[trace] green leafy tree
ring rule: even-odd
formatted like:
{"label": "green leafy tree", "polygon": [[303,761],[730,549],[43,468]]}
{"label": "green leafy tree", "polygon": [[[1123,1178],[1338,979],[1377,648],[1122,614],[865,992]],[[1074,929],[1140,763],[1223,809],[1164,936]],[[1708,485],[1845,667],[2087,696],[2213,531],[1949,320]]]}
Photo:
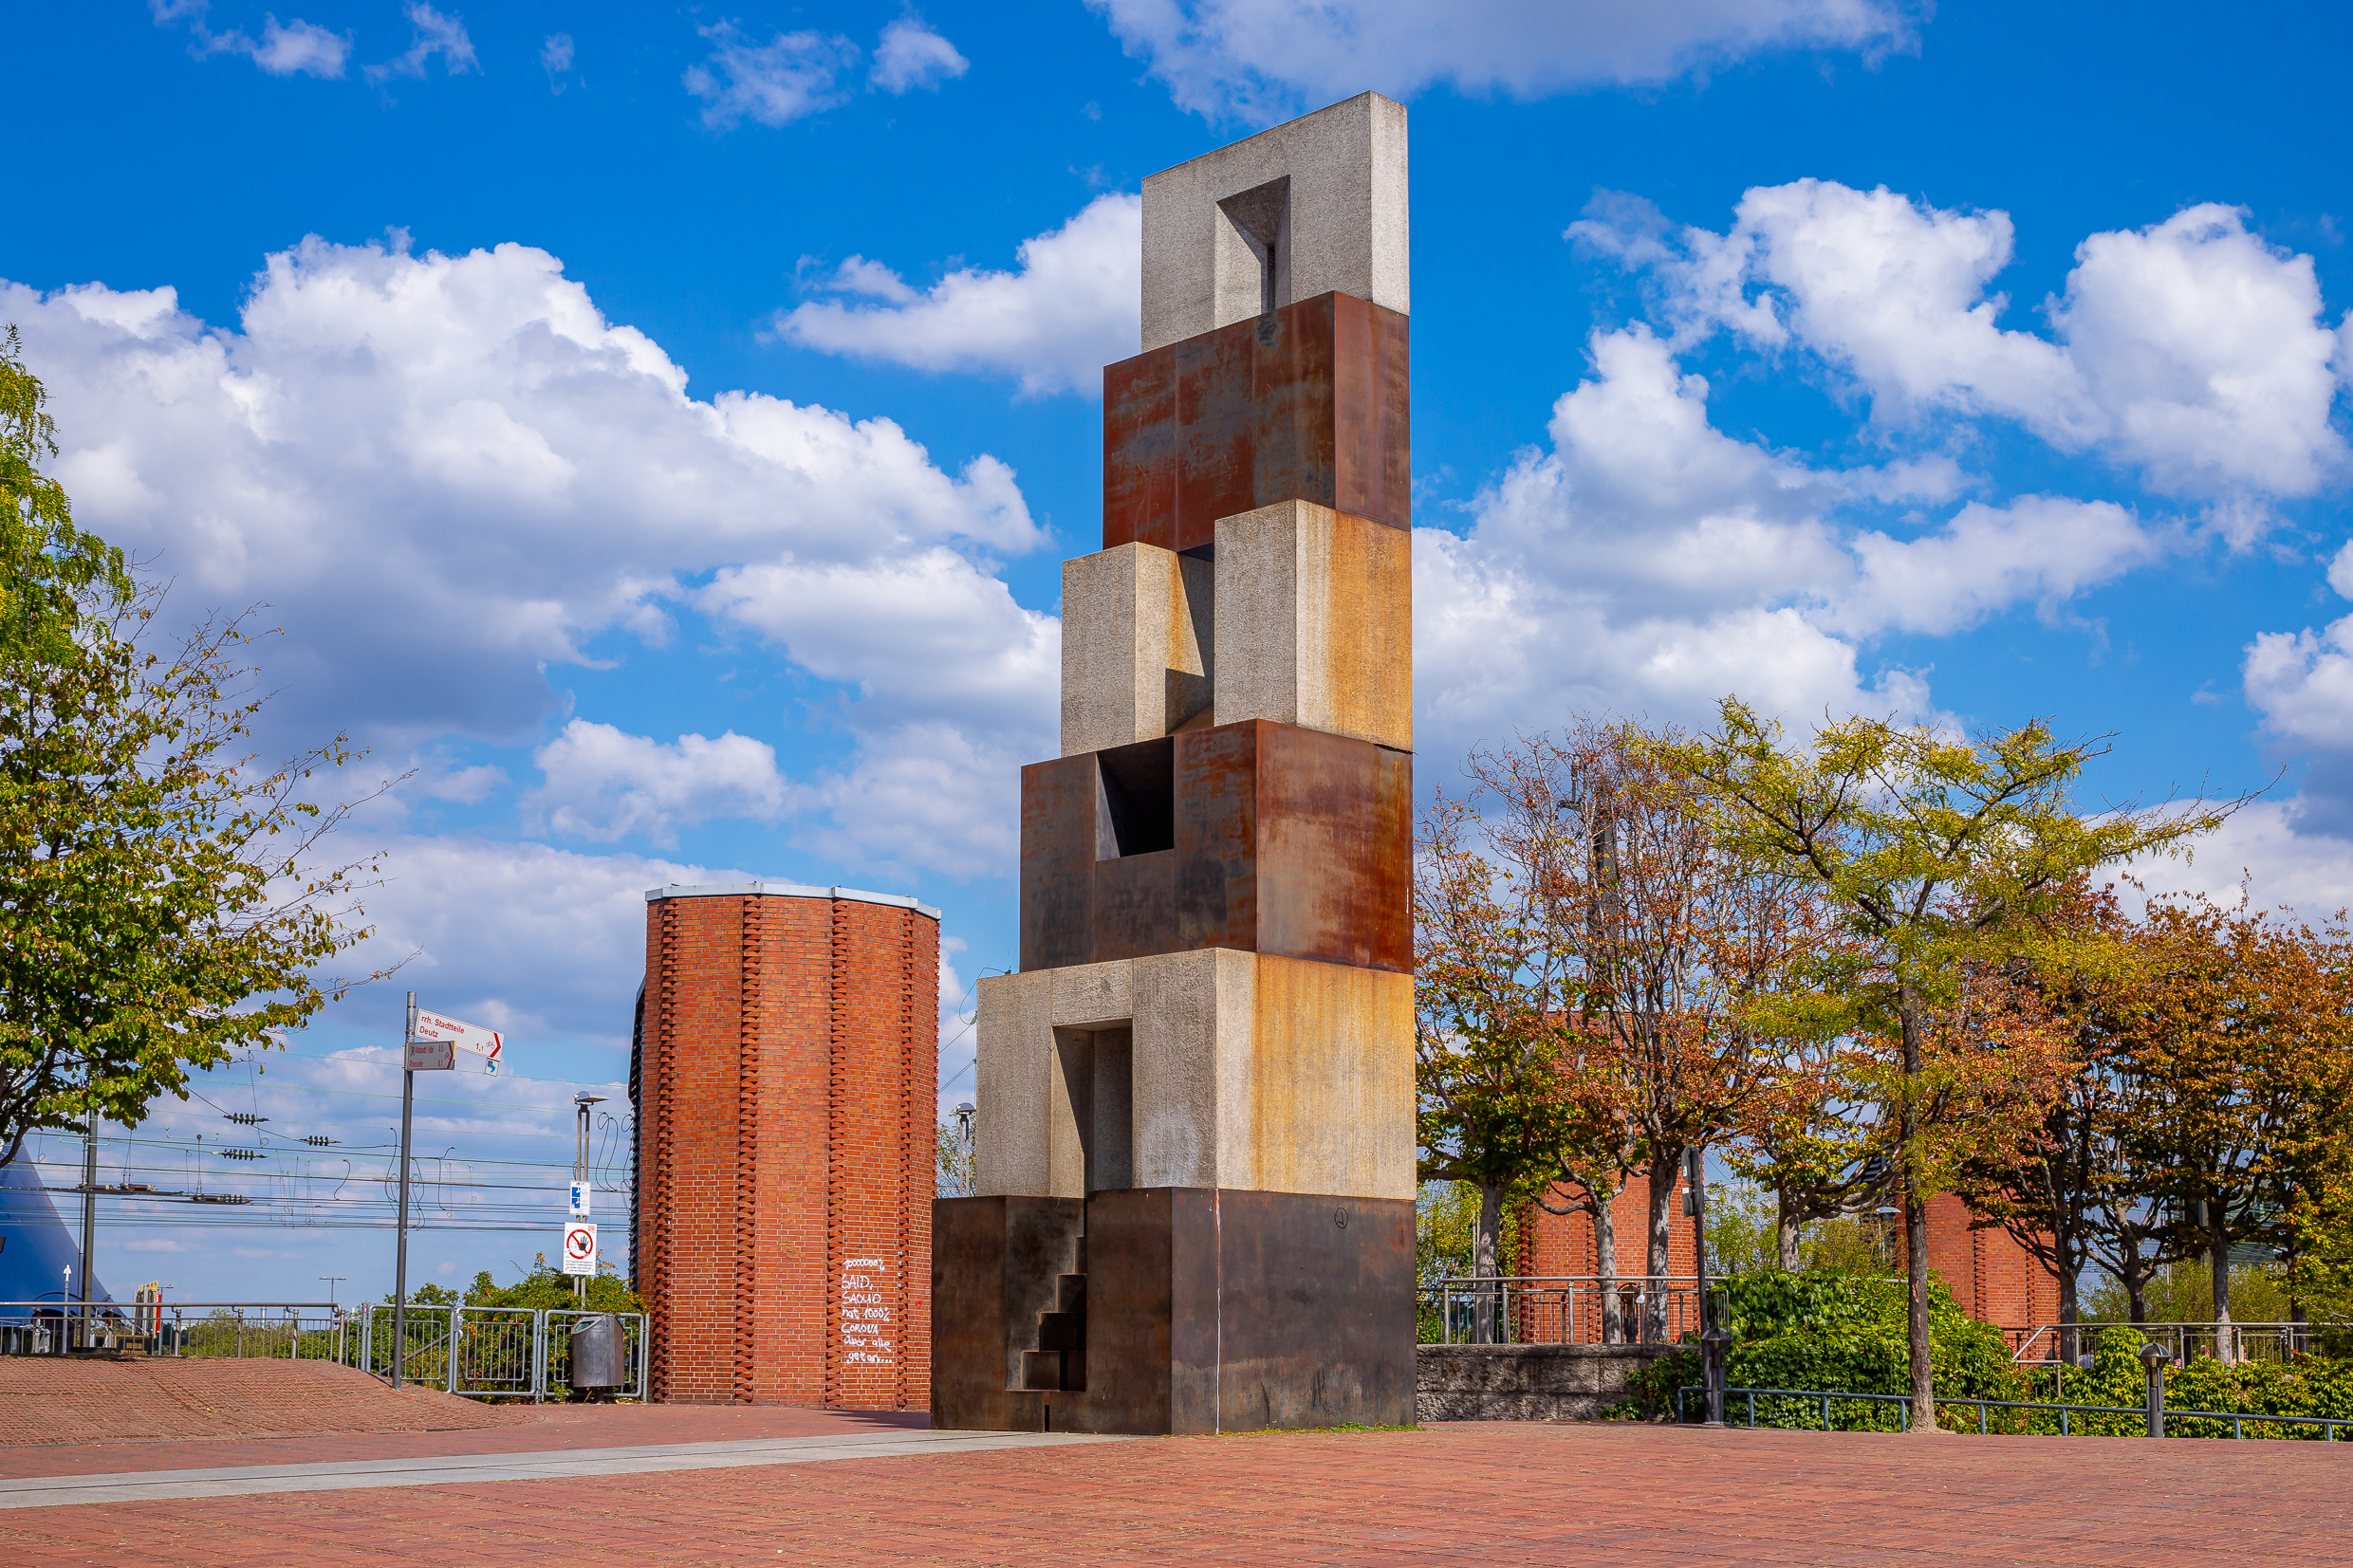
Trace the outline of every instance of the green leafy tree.
{"label": "green leafy tree", "polygon": [[29,463],[51,446],[39,387],[15,358],[12,339],[4,369],[9,505],[0,525],[16,530],[0,565],[0,597],[14,631],[0,642],[0,1166],[15,1159],[31,1131],[79,1127],[89,1115],[135,1127],[158,1094],[185,1095],[188,1075],[301,1024],[351,983],[319,979],[317,968],[364,937],[356,899],[373,861],[319,870],[321,840],[344,820],[346,808],[315,804],[308,792],[354,755],[340,739],[270,770],[244,748],[262,700],[251,693],[248,634],[239,618],[212,620],[167,653],[151,646],[160,592],[129,584],[113,551],[71,526],[64,497]]}
{"label": "green leafy tree", "polygon": [[[510,1285],[497,1285],[489,1270],[479,1271],[462,1298],[467,1307],[496,1307],[570,1311],[578,1307],[574,1279],[549,1264],[545,1254],[537,1254],[532,1266]],[[601,1265],[598,1274],[588,1281],[586,1311],[639,1313],[645,1310],[637,1295],[610,1265]]]}
{"label": "green leafy tree", "polygon": [[75,634],[91,605],[128,600],[135,590],[121,551],[74,526],[67,494],[58,482],[40,471],[43,461],[57,455],[54,421],[46,411],[46,390],[24,364],[17,329],[9,325],[0,341],[0,660],[28,655],[51,659],[70,656]]}
{"label": "green leafy tree", "polygon": [[1853,1032],[1886,1042],[1882,1066],[1858,1085],[1889,1124],[1895,1180],[1902,1200],[1909,1288],[1906,1334],[1916,1431],[1936,1430],[1925,1205],[1963,1158],[1994,1145],[2030,1142],[2035,1134],[2017,1123],[2036,1093],[2037,1033],[2017,1005],[1986,1000],[1990,975],[2036,938],[2036,922],[2071,880],[2091,868],[2167,848],[2220,821],[2217,811],[2076,813],[2069,799],[2087,761],[2104,752],[2098,743],[2061,745],[2043,723],[1965,738],[1863,717],[1827,725],[1807,744],[1794,744],[1737,698],[1725,699],[1717,733],[1666,752],[1714,801],[1723,841],[1767,867],[1799,871],[1817,878],[1858,942],[1844,973],[1827,978],[1852,1007]]}

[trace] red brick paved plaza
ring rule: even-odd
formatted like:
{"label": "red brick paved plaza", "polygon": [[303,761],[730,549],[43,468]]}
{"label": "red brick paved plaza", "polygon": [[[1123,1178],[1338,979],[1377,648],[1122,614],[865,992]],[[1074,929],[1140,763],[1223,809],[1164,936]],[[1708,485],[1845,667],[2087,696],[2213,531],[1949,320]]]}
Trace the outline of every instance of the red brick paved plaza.
{"label": "red brick paved plaza", "polygon": [[[1145,1440],[1084,1447],[580,1479],[488,1483],[26,1509],[0,1514],[0,1562],[30,1568],[68,1564],[1074,1564],[1148,1562],[1353,1564],[1987,1563],[2084,1564],[2353,1562],[2353,1448],[2308,1444],[1976,1438],[1676,1430],[1636,1427],[1458,1424],[1404,1431]],[[537,1428],[539,1446],[601,1445],[744,1434],[745,1420],[709,1430],[651,1411]],[[491,1432],[338,1439],[338,1456],[384,1441],[390,1453],[478,1451],[523,1436],[511,1429]],[[329,1457],[307,1439],[218,1454],[157,1444],[150,1465],[287,1462]],[[40,1449],[37,1473],[58,1474],[81,1449]],[[21,1450],[0,1450],[0,1472],[27,1474]],[[800,1431],[829,1418],[801,1411],[783,1425]]]}

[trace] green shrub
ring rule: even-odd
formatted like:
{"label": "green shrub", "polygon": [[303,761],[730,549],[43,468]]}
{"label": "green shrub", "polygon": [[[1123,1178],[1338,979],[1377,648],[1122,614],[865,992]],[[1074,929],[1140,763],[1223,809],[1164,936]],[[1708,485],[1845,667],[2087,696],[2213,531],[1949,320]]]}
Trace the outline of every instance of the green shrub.
{"label": "green shrub", "polygon": [[[1732,1342],[1728,1358],[1729,1382],[1734,1386],[1891,1394],[1910,1392],[1904,1282],[1821,1271],[1785,1272],[1771,1269],[1729,1281]],[[1962,1313],[1942,1282],[1932,1280],[1928,1290],[1934,1385],[1941,1397],[2021,1398],[2020,1384],[2001,1332]],[[1629,1378],[1629,1399],[1606,1413],[1615,1418],[1672,1418],[1676,1389],[1701,1382],[1700,1355],[1688,1344]],[[1851,1430],[1896,1430],[1902,1421],[1897,1405],[1873,1403],[1833,1407],[1833,1424]],[[1766,1397],[1758,1399],[1758,1425],[1818,1427],[1819,1403]]]}

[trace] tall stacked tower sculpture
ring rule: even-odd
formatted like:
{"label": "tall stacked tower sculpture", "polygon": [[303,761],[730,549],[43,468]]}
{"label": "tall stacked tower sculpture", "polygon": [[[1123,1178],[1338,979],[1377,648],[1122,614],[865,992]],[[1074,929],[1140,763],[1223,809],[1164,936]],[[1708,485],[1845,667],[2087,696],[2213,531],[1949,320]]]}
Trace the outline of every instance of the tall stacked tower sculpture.
{"label": "tall stacked tower sculpture", "polygon": [[979,1193],[935,1204],[932,1415],[939,1428],[1163,1433],[1413,1420],[1415,1150],[1411,912],[1411,604],[1406,114],[1397,102],[1367,93],[1155,175],[1143,182],[1142,354],[1105,368],[1104,549],[1065,563],[1061,756],[1022,771],[1020,971],[980,982],[975,1143]]}

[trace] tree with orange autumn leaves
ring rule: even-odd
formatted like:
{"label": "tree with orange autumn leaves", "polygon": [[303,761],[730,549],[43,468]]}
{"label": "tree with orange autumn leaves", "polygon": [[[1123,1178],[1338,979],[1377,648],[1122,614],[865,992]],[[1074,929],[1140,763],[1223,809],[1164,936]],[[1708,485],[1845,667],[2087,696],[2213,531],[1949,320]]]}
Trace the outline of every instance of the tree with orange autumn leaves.
{"label": "tree with orange autumn leaves", "polygon": [[[1473,1272],[1486,1272],[1508,1198],[1529,1198],[1555,1212],[1585,1212],[1593,1222],[1604,1339],[1622,1337],[1610,1203],[1635,1175],[1646,1181],[1645,1274],[1666,1276],[1671,1201],[1685,1152],[1729,1137],[1781,1084],[1790,1054],[1764,1026],[1766,994],[1788,986],[1797,952],[1836,944],[1823,906],[1799,880],[1731,856],[1712,837],[1700,798],[1653,754],[1652,738],[1632,726],[1583,723],[1557,740],[1543,735],[1473,752],[1465,767],[1475,788],[1463,799],[1441,796],[1424,817],[1416,900],[1421,961],[1417,980],[1424,1178],[1471,1180],[1482,1196]],[[1798,998],[1784,998],[1774,1015],[1783,1026],[1804,1010]]]}
{"label": "tree with orange autumn leaves", "polygon": [[2145,1319],[2147,1284],[2167,1262],[2203,1255],[2212,1269],[2215,1355],[2232,1359],[2230,1262],[2233,1246],[2255,1245],[2291,1257],[2313,1250],[2307,1227],[2328,1211],[2343,1182],[2353,1134],[2353,941],[2340,922],[2316,926],[2253,909],[2244,888],[2234,907],[2196,895],[2148,898],[2138,916],[2125,913],[2114,890],[2077,886],[2050,913],[2042,961],[2020,970],[2068,1042],[2069,1072],[2048,1109],[2039,1145],[2018,1163],[1983,1159],[1962,1186],[1973,1208],[2002,1223],[2061,1277],[2063,1325],[2080,1320],[2072,1282],[2085,1263],[2097,1264],[2123,1283],[2133,1319]]}
{"label": "tree with orange autumn leaves", "polygon": [[2044,916],[2080,875],[2104,864],[2167,850],[2219,821],[2221,813],[2200,808],[2079,815],[2070,796],[2100,743],[2061,744],[2043,723],[1967,737],[1865,717],[1835,722],[1799,743],[1736,699],[1725,700],[1717,731],[1692,742],[1660,741],[1658,754],[1707,799],[1717,842],[1757,867],[1812,882],[1852,942],[1816,968],[1815,989],[1848,1009],[1843,1034],[1866,1046],[1849,1067],[1848,1101],[1885,1146],[1904,1221],[1913,1431],[1936,1431],[1928,1321],[1926,1200],[1953,1184],[1973,1155],[2031,1147],[2041,1111],[2062,1078],[2065,1052],[2036,996],[2009,971],[2042,942]]}

